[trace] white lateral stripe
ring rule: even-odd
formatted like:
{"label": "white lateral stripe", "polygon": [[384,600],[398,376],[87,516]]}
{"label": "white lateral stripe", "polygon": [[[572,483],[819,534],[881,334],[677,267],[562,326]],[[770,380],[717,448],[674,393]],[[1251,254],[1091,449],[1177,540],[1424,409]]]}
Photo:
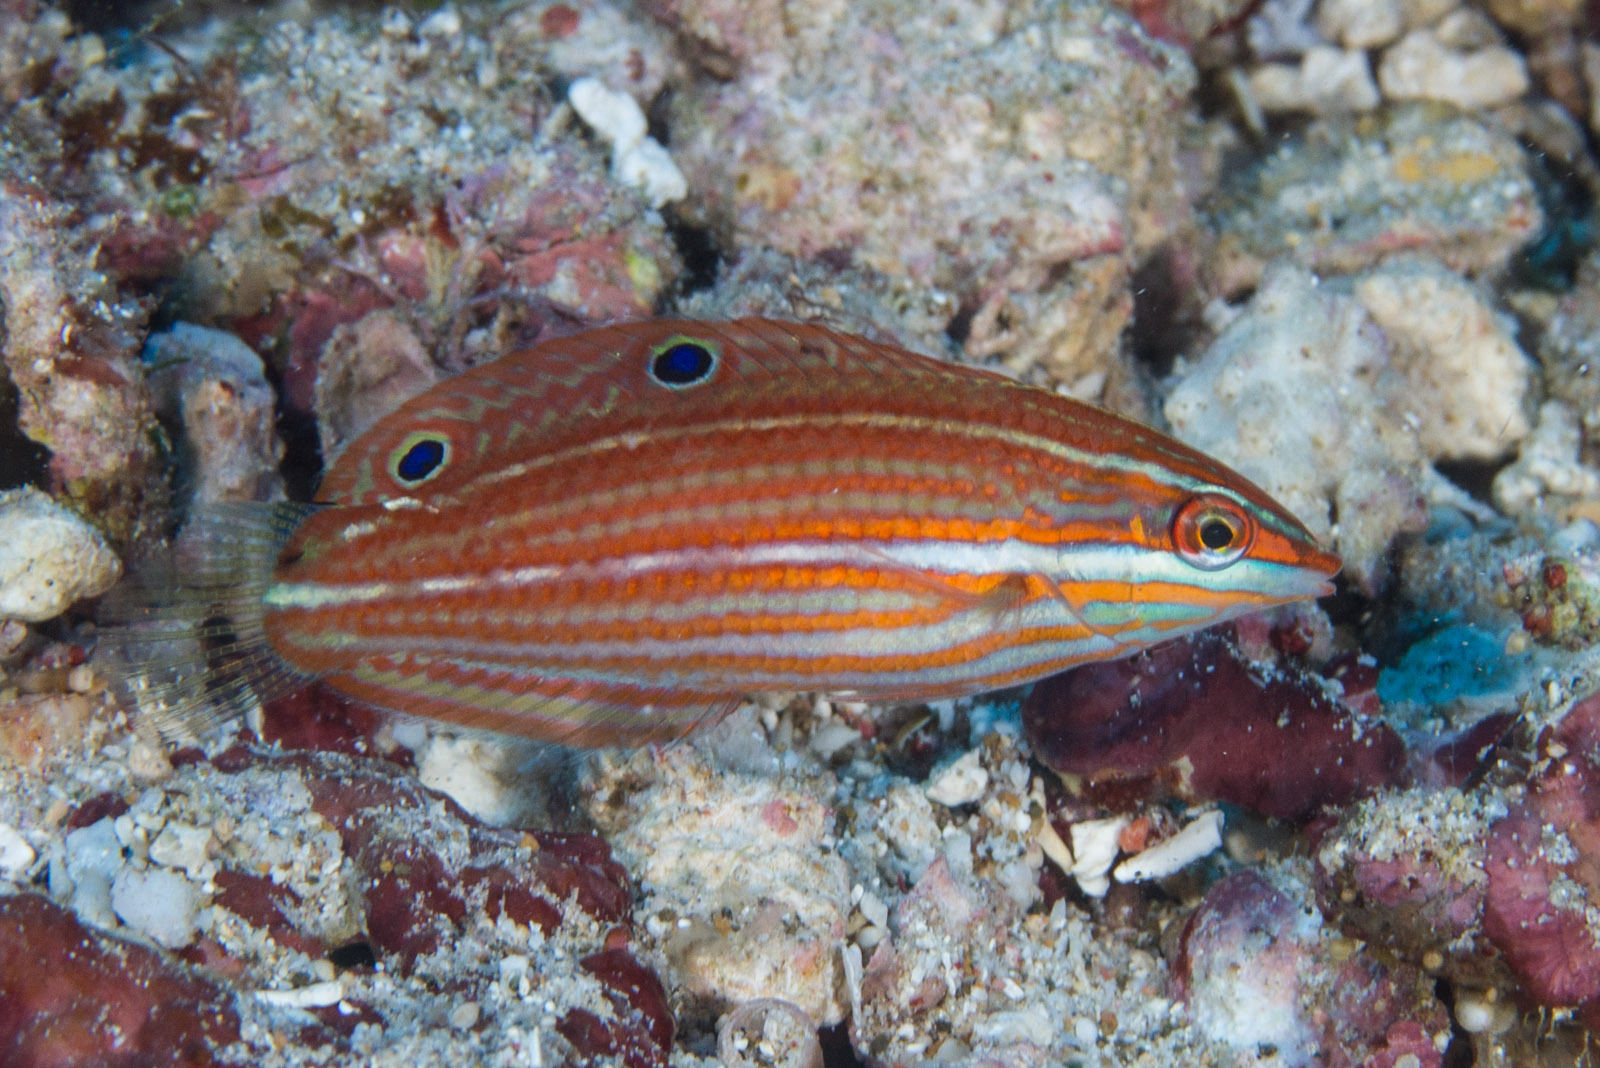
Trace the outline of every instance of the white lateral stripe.
{"label": "white lateral stripe", "polygon": [[838,566],[868,571],[881,570],[886,562],[932,575],[1039,574],[1057,581],[1128,582],[1167,582],[1210,589],[1270,592],[1293,572],[1293,568],[1243,559],[1232,567],[1211,573],[1192,567],[1175,554],[1129,545],[1062,547],[1012,540],[981,543],[957,540],[852,541],[790,541],[743,547],[674,549],[614,559],[565,565],[537,565],[468,575],[442,576],[416,580],[341,584],[279,583],[268,588],[263,600],[270,609],[320,609],[399,598],[468,591],[481,588],[518,589],[565,580],[630,577],[656,572],[711,572],[759,565]]}

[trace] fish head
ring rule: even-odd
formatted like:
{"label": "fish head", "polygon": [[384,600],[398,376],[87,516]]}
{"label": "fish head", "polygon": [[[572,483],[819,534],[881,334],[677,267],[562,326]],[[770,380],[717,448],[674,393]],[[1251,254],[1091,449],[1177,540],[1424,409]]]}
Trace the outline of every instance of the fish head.
{"label": "fish head", "polygon": [[[1176,636],[1258,611],[1333,593],[1333,579],[1342,567],[1338,557],[1321,546],[1303,522],[1255,484],[1211,458],[1173,443],[1166,443],[1167,465],[1143,468],[1150,478],[1123,484],[1126,504],[1133,508],[1127,530],[1118,533],[1109,551],[1086,556],[1072,580],[1061,589],[1075,603],[1113,598],[1120,581],[1130,603],[1120,608],[1104,603],[1098,610],[1109,619],[1137,620],[1155,635]],[[1064,560],[1070,575],[1075,564]]]}
{"label": "fish head", "polygon": [[[1330,595],[1342,562],[1324,547],[1293,512],[1255,484],[1217,460],[1143,427],[1123,433],[1140,435],[1126,454],[1093,475],[1093,483],[1076,483],[1064,496],[1081,490],[1103,524],[1092,534],[1078,523],[1073,537],[1062,540],[1060,591],[1075,604],[1099,603],[1095,611],[1105,618],[1150,627],[1151,633],[1172,636],[1283,604]],[[1081,521],[1084,514],[1069,506],[1066,514]]]}
{"label": "fish head", "polygon": [[1285,507],[1242,478],[1229,472],[1227,481],[1175,496],[1166,510],[1164,528],[1152,535],[1178,565],[1174,570],[1192,585],[1215,594],[1234,594],[1239,598],[1242,611],[1332,594],[1332,580],[1343,564],[1338,556],[1324,549],[1302,522]]}

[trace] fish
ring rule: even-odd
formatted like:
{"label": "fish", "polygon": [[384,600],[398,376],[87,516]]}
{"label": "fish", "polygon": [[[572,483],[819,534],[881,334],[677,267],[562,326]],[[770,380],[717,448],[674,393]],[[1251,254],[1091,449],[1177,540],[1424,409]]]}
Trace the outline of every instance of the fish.
{"label": "fish", "polygon": [[1340,564],[1289,511],[1231,468],[1153,429],[1089,404],[996,374],[817,325],[750,318],[724,322],[664,319],[609,325],[538,343],[440,382],[374,423],[332,460],[313,502],[217,508],[191,522],[200,549],[105,631],[126,663],[126,693],[168,733],[190,730],[315,679],[358,702],[437,721],[581,747],[632,746],[675,739],[719,718],[753,693],[822,691],[861,701],[931,701],[1015,686],[1092,661],[1116,658],[1246,613],[1329,594]]}

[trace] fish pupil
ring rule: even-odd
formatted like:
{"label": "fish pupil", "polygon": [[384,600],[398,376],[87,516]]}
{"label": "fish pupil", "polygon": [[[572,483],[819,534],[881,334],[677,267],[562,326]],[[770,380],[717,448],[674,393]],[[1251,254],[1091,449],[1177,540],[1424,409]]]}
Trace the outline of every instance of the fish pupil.
{"label": "fish pupil", "polygon": [[436,439],[422,439],[413,444],[400,459],[396,467],[396,472],[402,480],[409,482],[419,481],[427,477],[435,471],[443,461],[445,454],[444,444]]}
{"label": "fish pupil", "polygon": [[715,357],[709,348],[696,342],[682,341],[671,345],[656,354],[651,365],[651,374],[658,381],[665,385],[676,387],[691,385],[701,381],[708,377],[715,364]]}
{"label": "fish pupil", "polygon": [[1198,533],[1201,544],[1207,549],[1215,552],[1225,550],[1233,543],[1235,536],[1234,528],[1225,520],[1220,518],[1211,518],[1201,522]]}

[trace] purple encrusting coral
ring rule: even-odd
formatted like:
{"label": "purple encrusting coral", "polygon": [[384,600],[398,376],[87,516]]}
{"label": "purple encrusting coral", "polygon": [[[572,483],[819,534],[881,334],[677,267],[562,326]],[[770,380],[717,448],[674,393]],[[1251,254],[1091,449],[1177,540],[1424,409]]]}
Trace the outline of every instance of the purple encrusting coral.
{"label": "purple encrusting coral", "polygon": [[[1583,1063],[1600,1028],[1600,277],[1591,205],[1600,193],[1600,38],[1575,0],[861,0],[494,0],[406,6],[154,0],[130,7],[0,0],[0,1064],[815,1066],[1285,1065],[1411,1068]],[[1340,595],[1044,681],[1029,694],[878,708],[820,696],[754,703],[679,747],[580,759],[385,716],[315,686],[174,748],[110,696],[111,656],[94,648],[94,601],[193,507],[310,493],[320,465],[396,404],[454,373],[537,339],[652,313],[810,319],[1022,376],[1157,424],[1258,482],[1346,560]]]}

